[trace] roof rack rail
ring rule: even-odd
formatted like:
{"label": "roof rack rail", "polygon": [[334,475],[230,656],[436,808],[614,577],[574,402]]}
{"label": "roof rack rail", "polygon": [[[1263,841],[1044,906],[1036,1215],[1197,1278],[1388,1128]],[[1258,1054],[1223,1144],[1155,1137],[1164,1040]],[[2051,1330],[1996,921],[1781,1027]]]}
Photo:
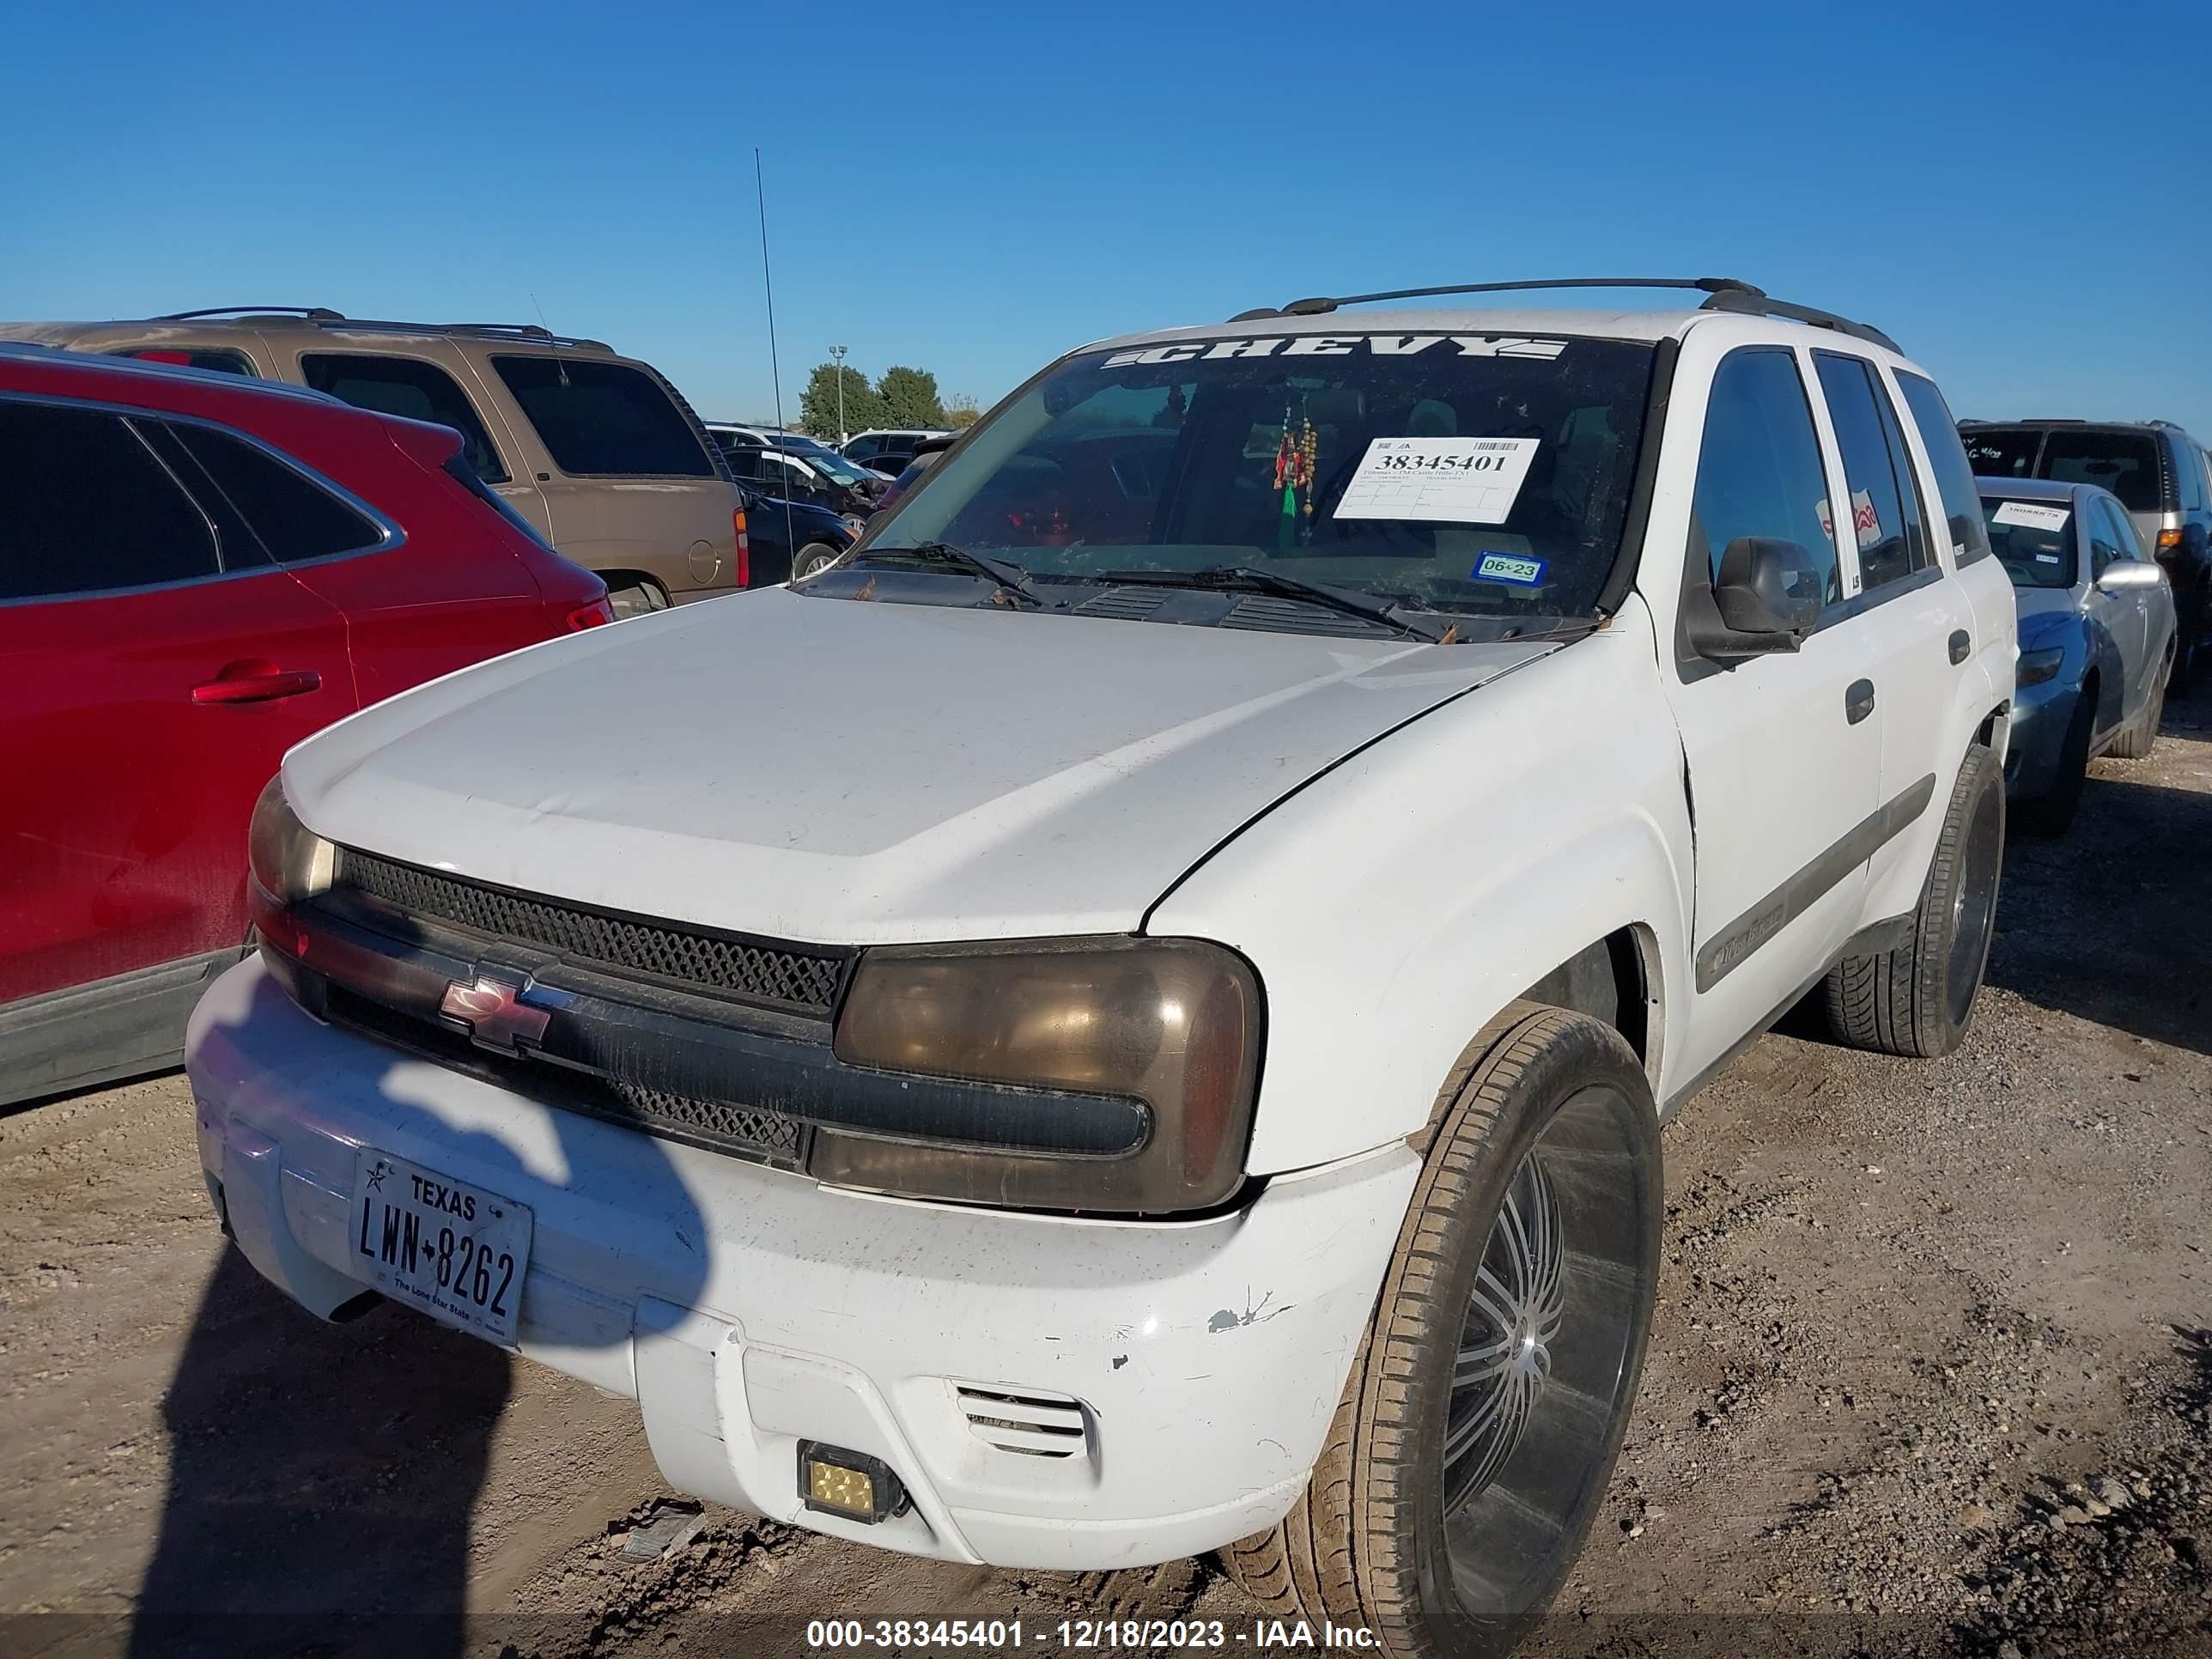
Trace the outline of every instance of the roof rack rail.
{"label": "roof rack rail", "polygon": [[1576,289],[1673,289],[1701,291],[1708,296],[1700,308],[1780,317],[1838,331],[1898,351],[1895,343],[1882,331],[1832,313],[1771,298],[1762,289],[1738,279],[1722,277],[1576,277],[1437,286],[1340,296],[1316,296],[1294,301],[1279,309],[1261,307],[1238,313],[1231,322],[1254,321],[1278,316],[1311,316],[1328,313],[1346,306],[1388,301],[1469,294]]}
{"label": "roof rack rail", "polygon": [[1782,318],[1832,331],[1878,345],[1903,356],[1902,349],[1886,333],[1870,325],[1860,323],[1825,310],[1773,299],[1755,289],[1744,293],[1731,289],[1713,293],[1699,308]]}
{"label": "roof rack rail", "polygon": [[276,306],[239,306],[204,308],[160,314],[151,320],[164,321],[183,321],[210,318],[254,315],[277,315],[297,316],[313,322],[343,321],[342,313],[327,308]]}

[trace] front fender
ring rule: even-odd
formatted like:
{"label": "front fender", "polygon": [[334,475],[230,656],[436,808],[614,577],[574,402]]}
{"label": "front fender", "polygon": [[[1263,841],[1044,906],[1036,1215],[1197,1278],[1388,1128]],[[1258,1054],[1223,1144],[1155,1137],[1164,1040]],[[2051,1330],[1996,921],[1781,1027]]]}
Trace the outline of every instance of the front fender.
{"label": "front fender", "polygon": [[1547,973],[1613,930],[1641,930],[1657,1057],[1680,1033],[1687,1000],[1671,995],[1687,954],[1692,848],[1680,744],[1657,681],[1647,613],[1634,601],[1610,629],[1534,662],[1414,721],[1296,793],[1212,856],[1155,908],[1146,932],[1215,939],[1244,951],[1261,975],[1269,1016],[1260,1104],[1247,1168],[1265,1174],[1311,1166],[1401,1139],[1425,1124],[1437,1089],[1468,1039],[1494,1014]]}

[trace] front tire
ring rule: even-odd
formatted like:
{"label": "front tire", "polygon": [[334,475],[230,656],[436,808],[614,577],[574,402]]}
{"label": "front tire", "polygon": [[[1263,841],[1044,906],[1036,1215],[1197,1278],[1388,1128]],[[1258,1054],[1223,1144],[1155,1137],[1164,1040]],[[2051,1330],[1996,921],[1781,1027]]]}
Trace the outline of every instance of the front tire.
{"label": "front tire", "polygon": [[1656,1115],[1643,1067],[1617,1031],[1587,1016],[1516,1003],[1471,1044],[1439,1096],[1423,1167],[1377,1305],[1307,1489],[1280,1524],[1224,1553],[1245,1591],[1281,1616],[1365,1626],[1396,1659],[1502,1654],[1528,1632],[1571,1570],[1599,1510],[1628,1424],[1656,1299],[1662,1200]]}
{"label": "front tire", "polygon": [[1822,988],[1829,1024],[1838,1040],[1857,1048],[1902,1056],[1933,1059],[1955,1050],[1966,1033],[1989,952],[2002,861],[2005,803],[2002,770],[1990,750],[1976,743],[1962,762],[1907,941],[1887,952],[1844,957],[1830,971]]}
{"label": "front tire", "polygon": [[840,555],[840,550],[829,544],[815,543],[805,545],[793,561],[793,580],[798,580],[811,575],[833,562]]}

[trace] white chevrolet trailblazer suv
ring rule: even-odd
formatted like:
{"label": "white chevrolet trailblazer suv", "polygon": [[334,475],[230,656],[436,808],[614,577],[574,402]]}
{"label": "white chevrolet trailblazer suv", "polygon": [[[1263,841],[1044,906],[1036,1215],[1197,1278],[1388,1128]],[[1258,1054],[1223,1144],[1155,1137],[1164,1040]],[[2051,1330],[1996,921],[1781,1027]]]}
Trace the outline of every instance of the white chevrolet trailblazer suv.
{"label": "white chevrolet trailblazer suv", "polygon": [[1875,330],[1718,278],[1696,281],[1704,304],[1679,312],[1352,308],[1461,289],[1318,300],[1077,349],[1007,398],[836,565],[809,580],[552,641],[409,691],[295,748],[255,813],[250,852],[260,950],[207,994],[188,1039],[202,1162],[224,1225],[259,1272],[325,1319],[386,1297],[637,1401],[658,1463],[678,1486],[740,1509],[902,1552],[1016,1568],[1108,1569],[1218,1549],[1263,1603],[1370,1628],[1393,1655],[1493,1652],[1525,1631],[1573,1563],[1624,1437],[1655,1302],[1662,1210],[1660,1125],[1762,1030],[1810,994],[1843,1041],[1894,1055],[1943,1054],[1966,1030],[1989,945],[1999,874],[2014,603],[1938,388]]}

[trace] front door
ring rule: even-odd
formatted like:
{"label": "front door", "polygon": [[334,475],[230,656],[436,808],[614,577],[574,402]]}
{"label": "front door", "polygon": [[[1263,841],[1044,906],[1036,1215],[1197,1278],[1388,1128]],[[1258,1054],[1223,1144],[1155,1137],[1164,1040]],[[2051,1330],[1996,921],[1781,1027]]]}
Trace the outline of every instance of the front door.
{"label": "front door", "polygon": [[1831,530],[1834,498],[1797,353],[1781,347],[1746,347],[1727,354],[1715,368],[1699,448],[1689,535],[1690,578],[1709,580],[1728,544],[1746,536],[1790,539],[1811,550],[1829,617],[1795,653],[1751,659],[1729,666],[1686,660],[1665,678],[1687,766],[1695,848],[1694,979],[1680,1077],[1697,1076],[1722,1057],[1742,1032],[1760,1028],[1828,964],[1859,923],[1871,825],[1878,821],[1882,721],[1870,696],[1873,666],[1863,628],[1848,618],[1851,572]]}

